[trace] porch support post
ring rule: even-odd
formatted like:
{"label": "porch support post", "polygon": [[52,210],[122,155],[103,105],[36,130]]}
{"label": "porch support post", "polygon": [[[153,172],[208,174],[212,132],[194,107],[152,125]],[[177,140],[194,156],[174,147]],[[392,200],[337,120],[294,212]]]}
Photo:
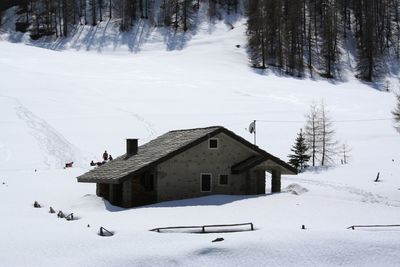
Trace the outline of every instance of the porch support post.
{"label": "porch support post", "polygon": [[96,195],[100,197],[102,197],[102,193],[101,191],[102,187],[101,189],[102,185],[100,183],[96,183]]}
{"label": "porch support post", "polygon": [[281,173],[280,169],[275,169],[271,171],[272,176],[271,185],[271,193],[277,193],[281,192]]}

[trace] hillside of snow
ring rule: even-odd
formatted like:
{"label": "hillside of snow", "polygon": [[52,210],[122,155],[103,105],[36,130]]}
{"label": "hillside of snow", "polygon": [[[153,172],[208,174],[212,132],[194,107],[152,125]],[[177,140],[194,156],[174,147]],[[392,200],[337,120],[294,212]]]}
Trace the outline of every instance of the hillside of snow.
{"label": "hillside of snow", "polygon": [[[394,92],[382,92],[358,81],[350,73],[346,83],[262,75],[247,66],[245,20],[239,20],[231,27],[223,22],[213,25],[202,23],[181,50],[170,51],[159,33],[137,53],[131,53],[129,49],[79,50],[70,47],[62,52],[0,41],[0,208],[1,218],[0,266],[316,266],[399,266],[400,227],[347,230],[348,226],[356,224],[400,224],[400,136],[393,127],[391,112],[395,105]],[[142,144],[170,130],[217,125],[224,126],[250,141],[254,138],[246,129],[251,121],[257,120],[257,146],[285,160],[312,102],[324,100],[334,124],[337,139],[348,144],[351,149],[349,164],[306,172],[296,176],[283,177],[284,193],[261,196],[215,196],[163,203],[126,210],[115,207],[95,196],[95,184],[77,184],[75,177],[89,170],[89,161],[99,160],[105,149],[114,157],[125,153],[125,138],[139,138]],[[250,232],[201,234],[148,232],[152,228],[165,226],[233,223],[253,222],[257,230]],[[79,220],[67,221],[47,212],[50,206],[66,213],[73,213]],[[114,236],[105,238],[96,235],[100,225],[116,232]],[[63,169],[64,163],[74,161],[74,169]],[[35,200],[44,206],[35,210],[32,205]],[[224,242],[211,243],[216,237],[224,237]],[[381,182],[374,183],[378,171]]]}

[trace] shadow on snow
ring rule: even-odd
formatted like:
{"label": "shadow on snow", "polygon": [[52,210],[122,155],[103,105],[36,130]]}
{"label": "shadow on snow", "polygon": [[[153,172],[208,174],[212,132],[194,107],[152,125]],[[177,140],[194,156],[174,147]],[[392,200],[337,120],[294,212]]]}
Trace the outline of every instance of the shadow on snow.
{"label": "shadow on snow", "polygon": [[244,200],[262,198],[267,197],[272,194],[267,193],[262,195],[215,195],[195,198],[179,200],[170,201],[162,202],[154,204],[141,206],[128,209],[115,206],[111,204],[107,200],[103,199],[105,207],[108,211],[115,212],[123,211],[133,209],[163,208],[181,207],[200,206],[220,206],[231,203]]}

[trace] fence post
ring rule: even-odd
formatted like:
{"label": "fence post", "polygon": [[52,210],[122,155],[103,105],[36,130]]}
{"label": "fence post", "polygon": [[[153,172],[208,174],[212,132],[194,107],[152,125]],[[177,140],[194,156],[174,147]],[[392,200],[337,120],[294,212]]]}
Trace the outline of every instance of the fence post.
{"label": "fence post", "polygon": [[205,226],[202,226],[202,233],[205,233]]}
{"label": "fence post", "polygon": [[253,231],[254,230],[253,223],[249,223],[251,224],[251,230]]}

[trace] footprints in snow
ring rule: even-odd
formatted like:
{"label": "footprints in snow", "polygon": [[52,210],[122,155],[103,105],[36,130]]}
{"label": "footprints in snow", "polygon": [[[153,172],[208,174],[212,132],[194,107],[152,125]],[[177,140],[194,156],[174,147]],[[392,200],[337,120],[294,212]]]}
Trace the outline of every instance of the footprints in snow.
{"label": "footprints in snow", "polygon": [[154,138],[152,137],[155,137],[157,133],[152,124],[147,121],[146,120],[145,118],[136,113],[119,108],[119,110],[120,110],[131,115],[132,116],[137,120],[143,124],[147,131],[148,135],[145,139],[146,140],[150,140]]}
{"label": "footprints in snow", "polygon": [[[14,102],[15,113],[19,119],[25,122],[27,126],[31,129],[31,135],[36,139],[39,146],[48,156],[44,160],[44,164],[49,167],[62,168],[66,162],[75,161],[80,165],[85,164],[80,151],[73,145],[55,129],[43,119],[37,116],[22,104],[16,98],[0,95],[0,97],[8,98]],[[120,109],[122,111],[131,115],[144,126],[147,135],[146,139],[150,140],[157,134],[154,128],[154,126],[143,117],[138,114],[126,110]],[[11,156],[10,152],[5,146],[0,143],[0,163],[9,160]]]}
{"label": "footprints in snow", "polygon": [[50,125],[44,120],[38,117],[22,105],[18,104],[19,105],[15,108],[17,116],[22,120],[30,127],[32,131],[31,133],[38,143],[41,149],[44,150],[50,157],[45,158],[45,164],[49,167],[55,166],[59,168],[63,167],[64,163],[73,160],[78,161],[80,154],[78,150]]}

